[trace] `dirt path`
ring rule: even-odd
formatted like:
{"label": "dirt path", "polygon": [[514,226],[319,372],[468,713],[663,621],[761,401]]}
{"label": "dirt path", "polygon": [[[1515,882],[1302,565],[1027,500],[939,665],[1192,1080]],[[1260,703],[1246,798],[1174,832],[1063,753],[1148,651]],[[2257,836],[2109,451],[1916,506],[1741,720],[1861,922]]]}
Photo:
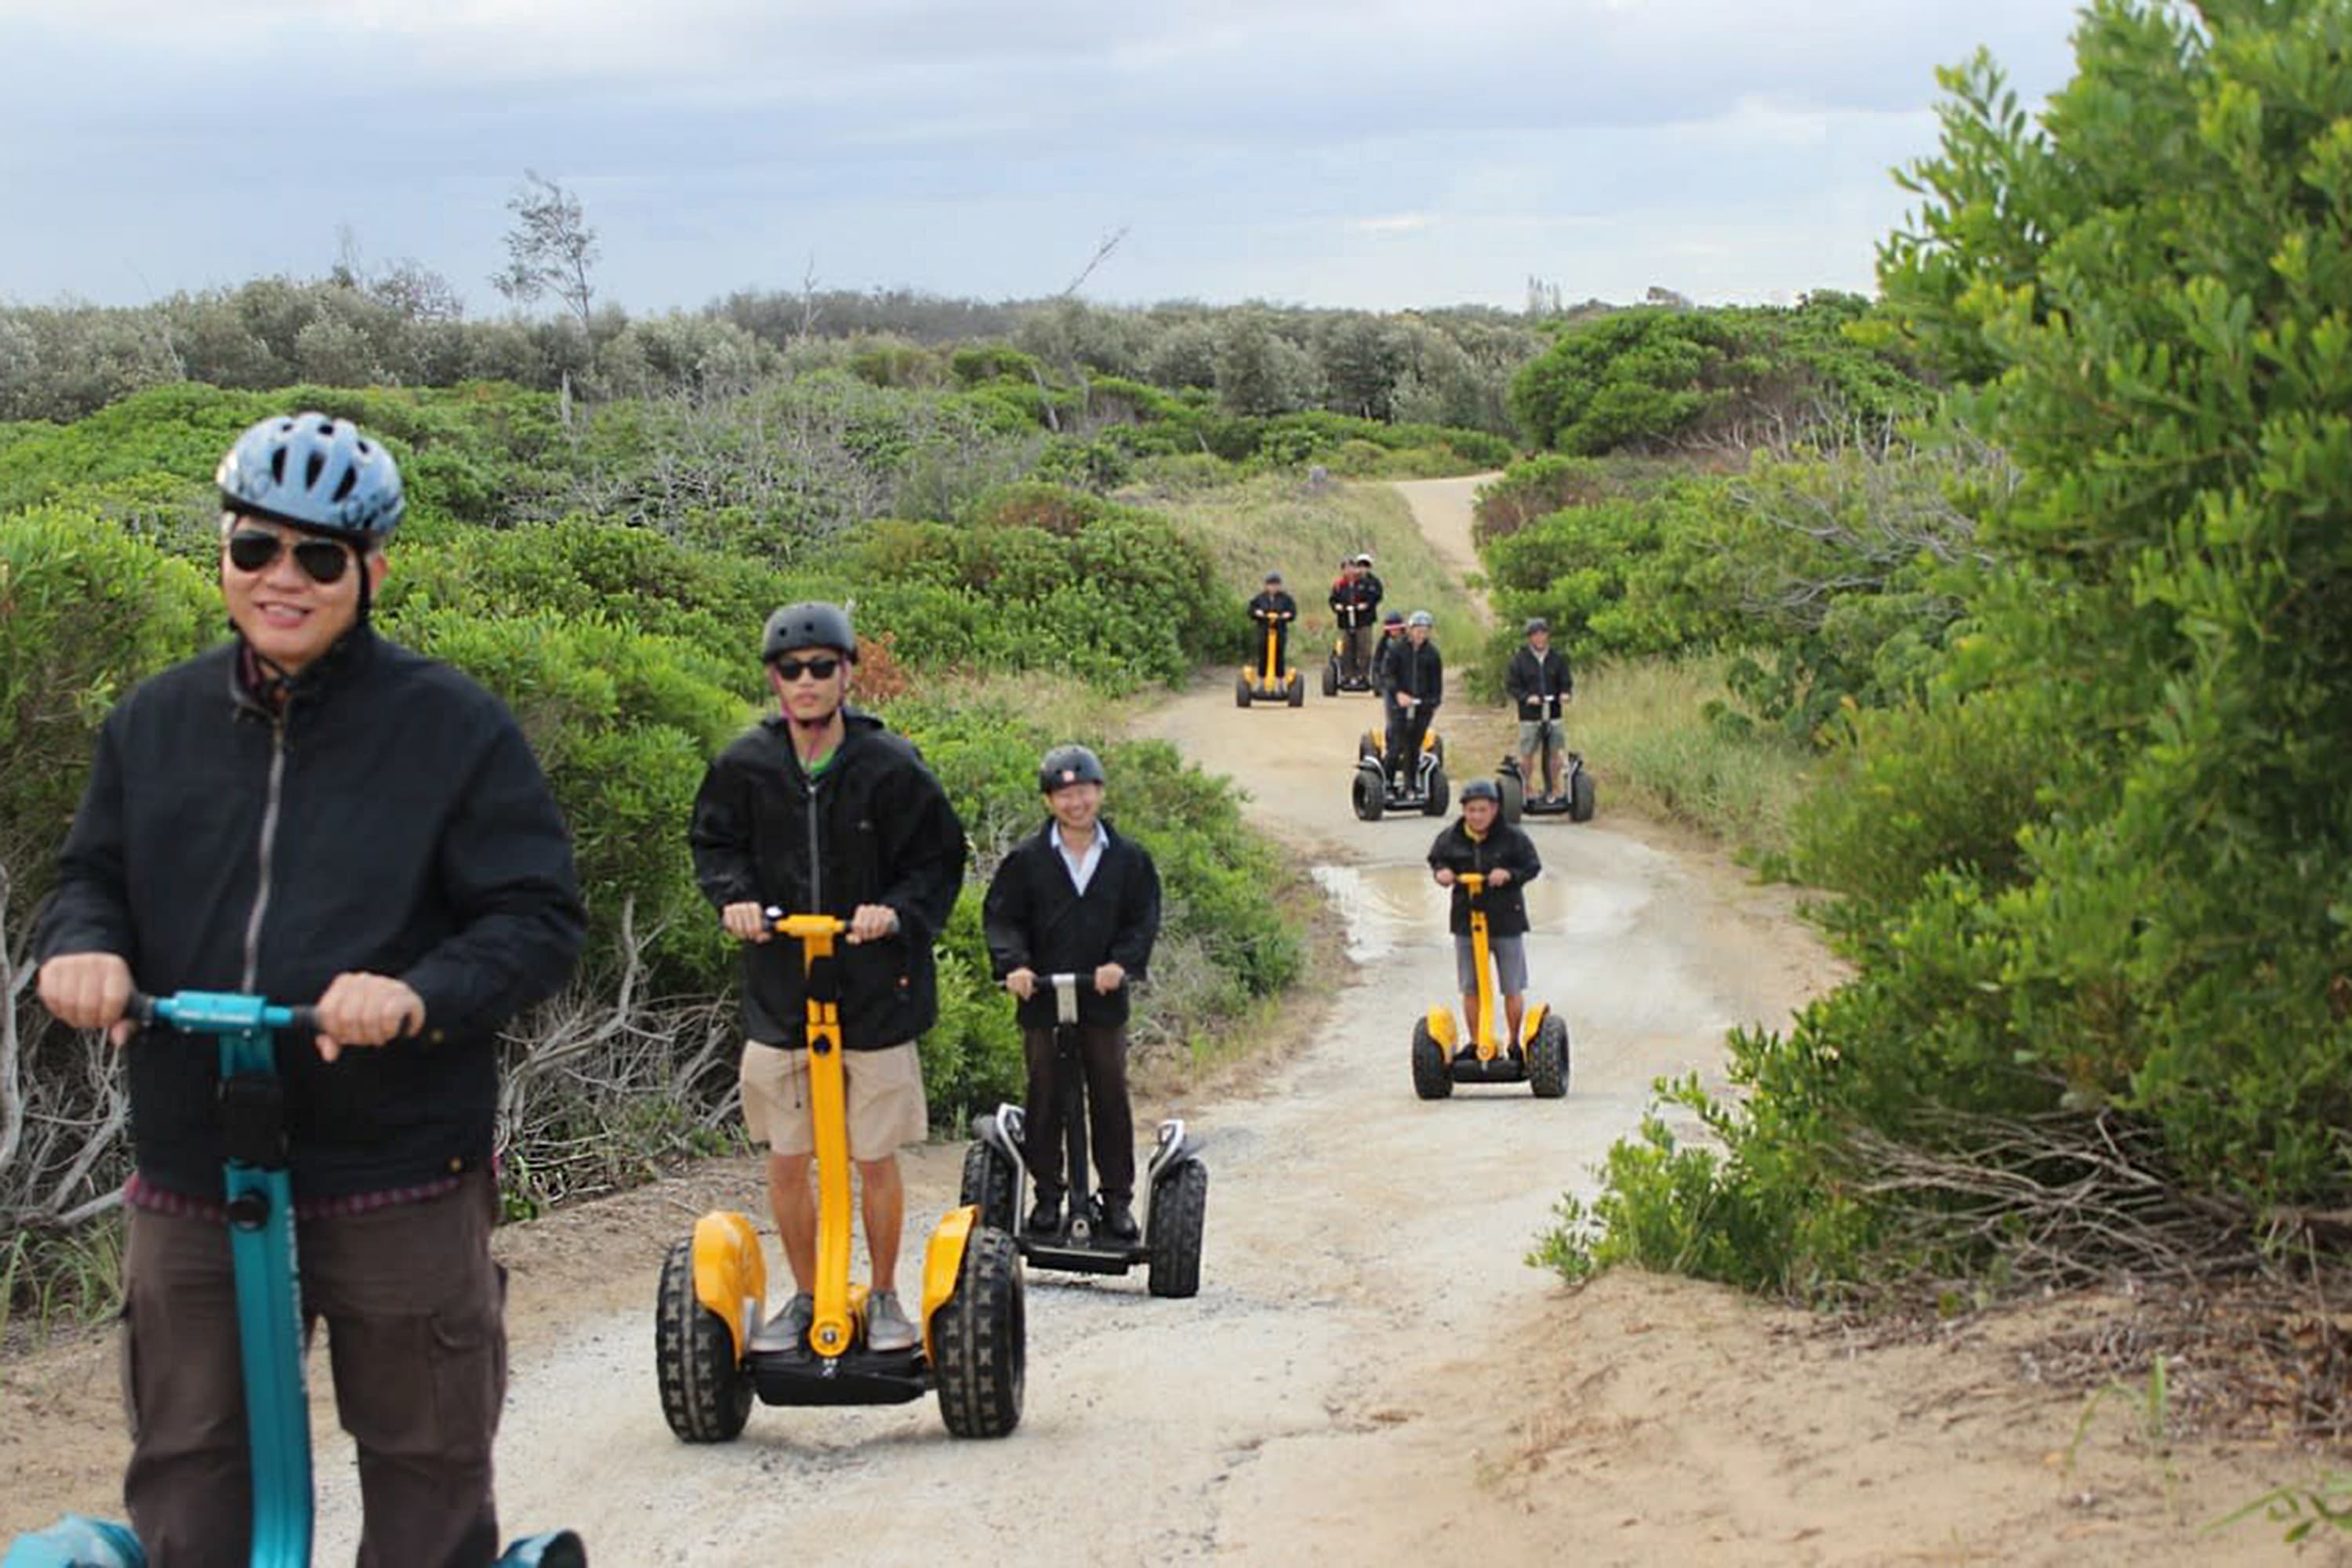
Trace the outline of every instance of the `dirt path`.
{"label": "dirt path", "polygon": [[[1778,892],[1756,889],[1707,857],[1672,853],[1610,825],[1538,826],[1547,873],[1530,890],[1534,991],[1559,1006],[1577,1038],[1571,1095],[1555,1103],[1494,1088],[1425,1105],[1410,1091],[1406,1043],[1418,1011],[1454,989],[1440,895],[1421,869],[1433,819],[1355,823],[1346,803],[1353,736],[1376,712],[1367,696],[1238,712],[1215,681],[1159,711],[1149,727],[1248,786],[1255,817],[1305,848],[1348,921],[1349,973],[1321,1023],[1248,1094],[1185,1107],[1213,1169],[1202,1294],[1189,1302],[1150,1299],[1139,1279],[1092,1282],[1031,1274],[1027,1408],[1020,1431],[1001,1444],[950,1441],[930,1405],[846,1411],[759,1409],[736,1444],[687,1448],[664,1427],[653,1384],[651,1298],[663,1247],[714,1203],[761,1212],[754,1168],[741,1161],[500,1235],[513,1273],[515,1386],[499,1456],[505,1516],[517,1528],[562,1521],[585,1531],[599,1563],[1552,1563],[2274,1561],[2276,1532],[2200,1538],[2190,1527],[2252,1496],[2263,1471],[2242,1456],[2154,1455],[2133,1446],[2126,1401],[2116,1401],[2063,1465],[2083,1405],[2023,1384],[1996,1331],[1858,1358],[1801,1318],[1680,1281],[1615,1276],[1576,1296],[1520,1261],[1562,1190],[1584,1190],[1610,1142],[1636,1126],[1657,1074],[1717,1074],[1727,1025],[1780,1021],[1832,973]],[[69,1506],[110,1512],[121,1454],[106,1352],[87,1347],[11,1370],[10,1421],[0,1426],[0,1538]],[[910,1163],[911,1239],[954,1200],[960,1149],[930,1147]],[[322,1451],[321,1562],[349,1558],[355,1510],[344,1452]],[[1466,548],[1469,480],[1402,486],[1433,538]],[[1460,773],[1503,750],[1496,717],[1441,714]]]}

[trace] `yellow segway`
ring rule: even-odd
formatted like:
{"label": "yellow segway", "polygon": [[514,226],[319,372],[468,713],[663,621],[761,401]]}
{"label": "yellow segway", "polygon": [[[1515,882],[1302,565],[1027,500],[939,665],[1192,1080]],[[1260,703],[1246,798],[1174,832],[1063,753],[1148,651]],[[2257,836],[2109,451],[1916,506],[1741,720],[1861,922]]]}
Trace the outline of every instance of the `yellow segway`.
{"label": "yellow segway", "polygon": [[813,1317],[804,1336],[793,1340],[765,1333],[765,1268],[753,1222],[740,1212],[709,1212],[666,1257],[657,1296],[657,1371],[664,1415],[675,1435],[688,1442],[728,1442],[741,1433],[753,1400],[787,1406],[908,1403],[937,1388],[943,1424],[957,1437],[994,1437],[1011,1433],[1021,1415],[1025,1363],[1025,1301],[1023,1266],[1012,1235],[981,1222],[970,1205],[949,1212],[930,1236],[922,1268],[919,1341],[907,1350],[876,1351],[865,1342],[867,1288],[850,1279],[852,1207],[835,943],[847,923],[831,915],[772,915],[773,930],[801,943],[807,981],[805,1042],[818,1177],[817,1263]]}
{"label": "yellow segway", "polygon": [[1455,1083],[1529,1083],[1537,1098],[1561,1098],[1567,1093],[1570,1076],[1570,1040],[1566,1024],[1543,1003],[1531,1003],[1524,1016],[1520,1040],[1498,1042],[1496,1024],[1500,998],[1496,982],[1484,904],[1486,877],[1478,873],[1461,873],[1456,879],[1468,897],[1470,933],[1478,981],[1479,1036],[1470,1051],[1461,1051],[1462,1035],[1450,1004],[1435,1005],[1413,1027],[1411,1061],[1412,1083],[1417,1096],[1425,1100],[1449,1098]]}
{"label": "yellow segway", "polygon": [[1296,668],[1280,668],[1278,653],[1278,622],[1270,618],[1265,621],[1262,658],[1240,671],[1235,687],[1236,706],[1246,710],[1254,700],[1286,703],[1292,708],[1303,707],[1306,687],[1303,672]]}

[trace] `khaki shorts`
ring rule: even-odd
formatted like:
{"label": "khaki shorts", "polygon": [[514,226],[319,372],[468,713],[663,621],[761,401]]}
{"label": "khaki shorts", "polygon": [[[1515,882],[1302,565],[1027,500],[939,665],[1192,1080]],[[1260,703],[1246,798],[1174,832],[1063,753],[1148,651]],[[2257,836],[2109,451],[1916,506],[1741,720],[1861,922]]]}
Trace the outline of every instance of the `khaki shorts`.
{"label": "khaki shorts", "polygon": [[1521,720],[1518,723],[1518,750],[1522,756],[1534,756],[1538,750],[1546,729],[1549,730],[1556,753],[1563,753],[1568,750],[1563,720],[1549,719],[1536,721]]}
{"label": "khaki shorts", "polygon": [[[923,1141],[928,1134],[928,1113],[917,1047],[910,1041],[877,1050],[843,1051],[849,1149],[852,1160],[869,1163],[891,1157],[901,1145]],[[747,1040],[741,1058],[740,1081],[748,1131],[755,1142],[765,1143],[772,1153],[786,1156],[813,1154],[815,1145],[808,1079],[808,1051],[803,1047],[784,1048]]]}

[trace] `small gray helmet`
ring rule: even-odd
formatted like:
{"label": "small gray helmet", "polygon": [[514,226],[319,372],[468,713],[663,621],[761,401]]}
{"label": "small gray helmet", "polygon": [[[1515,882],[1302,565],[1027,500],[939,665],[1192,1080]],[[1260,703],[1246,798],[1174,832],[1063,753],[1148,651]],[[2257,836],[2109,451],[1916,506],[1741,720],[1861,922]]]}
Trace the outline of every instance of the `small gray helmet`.
{"label": "small gray helmet", "polygon": [[1433,617],[1431,613],[1425,610],[1414,610],[1407,618],[1407,627],[1430,627],[1433,626]]}
{"label": "small gray helmet", "polygon": [[856,637],[848,613],[839,606],[823,602],[803,602],[780,608],[768,618],[763,632],[761,662],[772,663],[790,650],[823,647],[839,651],[853,664],[856,659]]}
{"label": "small gray helmet", "polygon": [[1531,636],[1539,632],[1548,633],[1550,629],[1548,619],[1538,616],[1527,620],[1524,629],[1524,635]]}
{"label": "small gray helmet", "polygon": [[1499,804],[1501,798],[1499,788],[1492,779],[1485,777],[1475,777],[1465,782],[1460,788],[1458,798],[1464,805],[1475,800],[1485,800]]}
{"label": "small gray helmet", "polygon": [[380,545],[392,535],[404,513],[404,493],[397,468],[389,452],[350,422],[314,412],[268,418],[250,426],[237,439],[217,467],[215,480],[226,509],[341,537],[362,547]]}
{"label": "small gray helmet", "polygon": [[1084,745],[1067,744],[1054,748],[1046,752],[1041,761],[1039,777],[1041,793],[1049,795],[1058,788],[1067,784],[1087,783],[1104,784],[1107,781],[1100,761],[1093,751]]}

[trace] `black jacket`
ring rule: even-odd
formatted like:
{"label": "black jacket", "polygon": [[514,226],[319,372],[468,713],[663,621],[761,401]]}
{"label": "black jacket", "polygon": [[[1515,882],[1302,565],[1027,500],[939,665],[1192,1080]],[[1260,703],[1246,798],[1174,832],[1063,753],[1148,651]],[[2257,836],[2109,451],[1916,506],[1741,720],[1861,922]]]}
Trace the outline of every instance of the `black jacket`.
{"label": "black jacket", "polygon": [[1407,634],[1395,638],[1381,655],[1378,689],[1392,701],[1398,693],[1411,691],[1418,700],[1423,712],[1435,711],[1443,700],[1444,668],[1442,656],[1433,638],[1415,647]]}
{"label": "black jacket", "polygon": [[[938,1001],[933,943],[948,921],[960,891],[966,856],[965,833],[942,788],[911,745],[870,715],[845,709],[844,740],[813,783],[801,765],[781,715],[771,716],[735,741],[710,764],[694,804],[689,837],[698,880],[714,907],[751,900],[792,913],[823,912],[846,919],[863,903],[887,904],[898,915],[899,931],[876,942],[838,944],[843,1045],[852,1050],[881,1048],[912,1039],[937,1021]],[[804,1040],[806,991],[800,942],[778,936],[743,948],[745,1027],[751,1040],[796,1047]]]}
{"label": "black jacket", "polygon": [[1335,582],[1328,597],[1338,626],[1343,630],[1379,626],[1381,589],[1377,580],[1368,574],[1351,582],[1344,577]]}
{"label": "black jacket", "polygon": [[1295,599],[1286,592],[1260,593],[1249,602],[1248,610],[1253,619],[1264,623],[1269,621],[1284,623],[1297,619],[1297,610]]}
{"label": "black jacket", "polygon": [[[1438,833],[1427,856],[1431,868],[1485,874],[1499,867],[1510,870],[1513,880],[1500,888],[1487,887],[1481,895],[1490,937],[1522,935],[1529,929],[1523,893],[1524,885],[1541,874],[1540,859],[1532,839],[1522,830],[1501,820],[1498,815],[1483,839],[1473,838],[1460,817]],[[1458,882],[1452,889],[1450,929],[1456,935],[1469,935],[1469,894]]]}
{"label": "black jacket", "polygon": [[1505,689],[1517,706],[1518,718],[1526,721],[1561,718],[1561,702],[1573,689],[1572,675],[1565,656],[1557,647],[1548,648],[1539,659],[1531,646],[1522,644],[1507,662],[1504,679]]}
{"label": "black jacket", "polygon": [[[100,730],[93,768],[62,855],[60,882],[37,926],[39,955],[109,951],[126,958],[139,989],[158,995],[183,989],[257,993],[284,1005],[312,1002],[341,971],[377,972],[405,981],[426,1005],[426,1035],[320,1061],[307,1034],[281,1033],[277,1042],[298,1198],[330,1198],[413,1185],[489,1161],[498,1090],[497,1030],[517,1012],[557,990],[574,968],[585,931],[566,827],[520,730],[499,700],[457,670],[380,638],[362,626],[297,679],[280,713],[261,706],[239,679],[243,644],[225,644],[144,681],[111,710]],[[137,1168],[150,1184],[190,1197],[217,1197],[222,1181],[214,1041],[153,1028],[126,1051]]]}
{"label": "black jacket", "polygon": [[[1141,844],[1099,822],[1098,829],[1109,836],[1084,895],[1078,893],[1053,837],[1056,826],[1049,818],[1044,829],[1015,845],[999,866],[983,900],[983,927],[996,979],[1025,965],[1042,977],[1055,973],[1077,973],[1080,1023],[1116,1027],[1128,1021],[1130,990],[1146,976],[1160,922],[1160,883],[1154,862]],[[1053,993],[1043,985],[1016,1009],[1022,1026],[1046,1028],[1056,1021]],[[1126,971],[1126,984],[1106,995],[1093,990],[1091,973],[1105,962],[1116,962]]]}

